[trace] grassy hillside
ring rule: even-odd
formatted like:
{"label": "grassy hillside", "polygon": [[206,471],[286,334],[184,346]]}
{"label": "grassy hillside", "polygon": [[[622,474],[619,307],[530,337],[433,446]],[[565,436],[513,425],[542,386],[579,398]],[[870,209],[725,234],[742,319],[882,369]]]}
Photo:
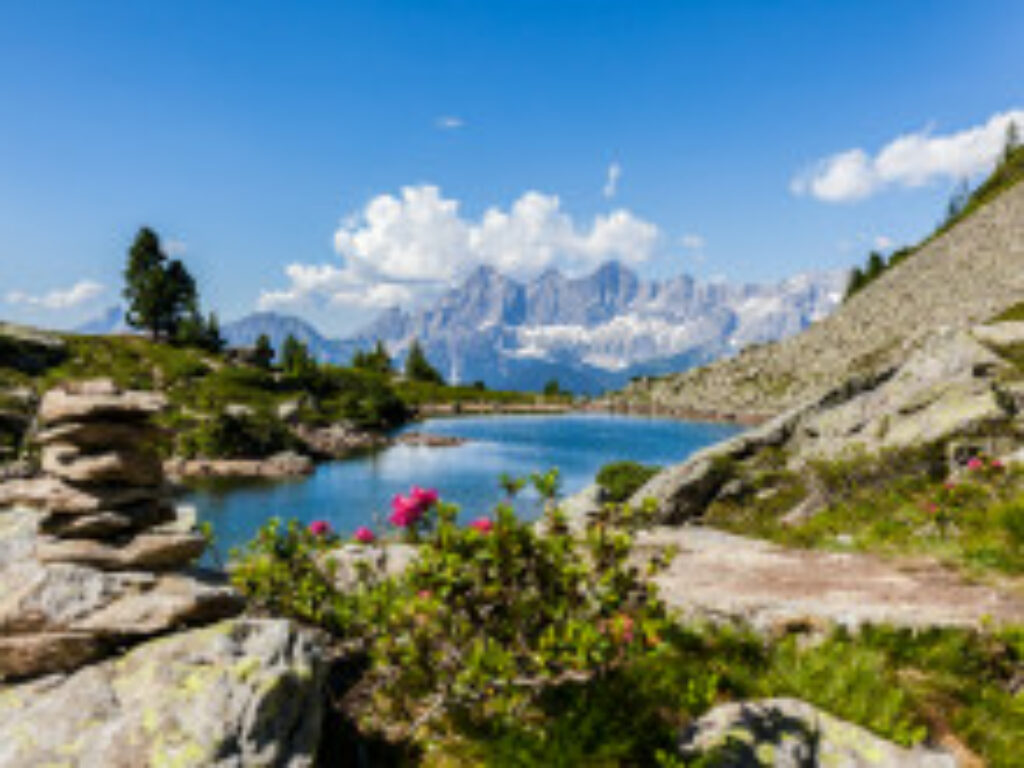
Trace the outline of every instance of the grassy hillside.
{"label": "grassy hillside", "polygon": [[[172,406],[162,418],[173,438],[167,449],[177,454],[210,456],[261,455],[296,446],[281,416],[286,413],[291,421],[316,426],[345,421],[365,430],[389,430],[413,417],[418,406],[430,402],[454,403],[483,402],[500,404],[533,403],[537,396],[531,393],[493,392],[472,387],[455,387],[406,381],[370,370],[321,364],[301,376],[230,361],[226,356],[154,342],[145,337],[48,334],[7,326],[0,328],[0,415],[31,411],[31,402],[24,395],[31,392],[36,396],[62,381],[108,376],[124,388],[163,391]],[[5,431],[0,417],[0,431],[9,450],[14,445],[15,424]]]}
{"label": "grassy hillside", "polygon": [[925,335],[940,327],[965,328],[988,320],[1022,301],[1024,290],[1024,185],[1018,183],[1024,176],[1024,150],[1018,149],[972,194],[960,211],[925,241],[905,253],[828,317],[800,334],[777,343],[748,348],[735,357],[681,374],[634,382],[620,397],[631,403],[722,414],[767,415],[781,412],[857,376],[869,376],[901,359]]}

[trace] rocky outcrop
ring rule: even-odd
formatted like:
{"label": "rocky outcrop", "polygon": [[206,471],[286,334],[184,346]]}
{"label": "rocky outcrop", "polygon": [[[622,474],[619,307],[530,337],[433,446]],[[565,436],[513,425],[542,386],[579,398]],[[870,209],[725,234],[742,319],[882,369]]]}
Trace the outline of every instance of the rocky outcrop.
{"label": "rocky outcrop", "polygon": [[67,344],[58,335],[20,326],[0,322],[0,368],[8,368],[31,375],[41,373],[50,367],[59,364],[67,355]]}
{"label": "rocky outcrop", "polygon": [[313,427],[306,425],[298,425],[292,429],[294,435],[311,455],[323,459],[344,458],[360,452],[382,448],[390,444],[388,436],[359,429],[343,422],[324,427]]}
{"label": "rocky outcrop", "polygon": [[0,688],[0,766],[7,768],[49,765],[72,765],[78,768],[133,768],[137,766],[221,767],[248,766],[285,766],[295,768],[313,765],[320,734],[324,670],[316,646],[284,620],[232,620],[142,644],[121,657],[89,666],[74,673]]}
{"label": "rocky outcrop", "polygon": [[175,480],[191,478],[224,478],[229,477],[279,479],[309,475],[315,470],[315,464],[310,457],[289,451],[275,454],[263,459],[187,459],[177,458],[168,460],[164,465],[164,470],[168,476]]}
{"label": "rocky outcrop", "polygon": [[843,766],[847,768],[873,768],[877,766],[900,766],[904,768],[956,768],[957,760],[949,753],[920,746],[908,749],[881,738],[863,728],[837,718],[805,702],[795,699],[777,698],[724,704],[714,708],[688,728],[681,739],[680,754],[686,760],[704,759],[710,765],[738,768],[760,766],[767,768],[794,768],[798,766]]}
{"label": "rocky outcrop", "polygon": [[39,414],[43,476],[0,485],[0,507],[16,508],[4,513],[0,542],[0,679],[26,678],[52,672],[67,672],[148,637],[238,614],[242,601],[222,580],[191,568],[206,548],[203,535],[175,524],[178,515],[166,492],[161,464],[155,444],[159,434],[149,419],[163,407],[163,398],[152,393],[121,391],[107,380],[68,385],[44,395]]}
{"label": "rocky outcrop", "polygon": [[658,503],[661,520],[675,524],[701,515],[746,460],[754,459],[766,449],[778,449],[791,469],[798,469],[811,461],[836,459],[862,452],[866,454],[966,442],[990,454],[1008,453],[1024,439],[1024,422],[1014,393],[1024,394],[1020,384],[1021,375],[1015,365],[976,339],[986,333],[981,327],[972,331],[938,330],[900,364],[870,376],[854,376],[823,395],[789,411],[752,430],[701,451],[684,462],[659,473],[633,496],[634,504],[651,497]]}
{"label": "rocky outcrop", "polygon": [[794,549],[700,526],[657,527],[637,534],[635,541],[638,560],[667,548],[678,552],[666,570],[656,576],[660,595],[678,615],[688,620],[740,623],[770,636],[789,627],[825,629],[839,625],[853,631],[869,624],[889,624],[907,628],[1012,626],[1024,623],[1024,597],[1010,590],[969,582],[942,565],[917,562],[903,566],[867,554]]}

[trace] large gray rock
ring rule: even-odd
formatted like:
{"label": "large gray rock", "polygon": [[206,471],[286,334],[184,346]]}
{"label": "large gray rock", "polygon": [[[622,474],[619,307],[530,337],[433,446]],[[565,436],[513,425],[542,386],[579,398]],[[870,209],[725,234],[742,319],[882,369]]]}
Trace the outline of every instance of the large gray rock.
{"label": "large gray rock", "polygon": [[106,571],[69,563],[42,564],[35,556],[38,540],[35,514],[28,510],[12,510],[0,514],[0,680],[74,669],[123,645],[136,642],[150,636],[238,615],[243,606],[240,596],[219,579],[197,572],[159,574],[143,571]]}
{"label": "large gray rock", "polygon": [[23,507],[68,515],[97,513],[105,510],[118,509],[156,500],[163,493],[161,489],[153,487],[132,487],[120,485],[104,486],[90,486],[87,490],[54,477],[39,477],[37,478],[13,480],[0,484],[0,508]]}
{"label": "large gray rock", "polygon": [[91,539],[41,537],[36,548],[36,555],[41,563],[72,563],[86,565],[105,570],[161,570],[181,568],[190,564],[201,556],[206,546],[206,538],[200,534],[184,533],[143,532],[134,535],[123,543],[104,542]]}
{"label": "large gray rock", "polygon": [[907,749],[877,736],[865,729],[834,717],[807,703],[796,699],[778,698],[722,704],[714,708],[687,730],[681,741],[680,752],[684,759],[704,758],[712,765],[724,768],[801,768],[808,766],[833,766],[837,768],[877,768],[881,766],[899,766],[903,768],[956,768],[958,762],[951,754],[919,746]]}
{"label": "large gray rock", "polygon": [[662,470],[641,487],[628,502],[638,509],[649,498],[657,503],[660,521],[667,523],[678,523],[700,515],[721,489],[732,478],[731,467],[734,462],[748,458],[764,448],[782,446],[790,437],[804,412],[800,407],[775,418],[766,423],[725,441],[706,448],[680,464]]}
{"label": "large gray rock", "polygon": [[159,455],[153,450],[109,449],[99,453],[88,453],[76,446],[64,442],[48,444],[42,448],[41,463],[42,470],[49,475],[71,483],[86,484],[123,484],[127,486],[157,486],[163,481],[163,467]]}
{"label": "large gray rock", "polygon": [[101,422],[146,421],[166,407],[166,397],[156,392],[121,391],[110,380],[95,380],[67,385],[47,392],[40,403],[39,414],[40,423],[45,426],[74,422],[96,421]]}
{"label": "large gray rock", "polygon": [[802,458],[832,458],[858,447],[870,452],[930,444],[958,435],[993,429],[1009,422],[1012,417],[1001,405],[994,386],[998,377],[1013,371],[1008,363],[979,343],[969,333],[946,330],[933,334],[890,375],[879,380],[877,384],[844,399],[833,393],[805,413],[789,447]]}
{"label": "large gray rock", "polygon": [[324,668],[316,645],[284,620],[235,620],[149,642],[119,658],[89,666],[67,677],[51,677],[18,685],[0,686],[0,767],[9,768],[49,765],[73,766],[77,768],[133,768],[137,766],[217,767],[266,766],[305,767],[313,764],[321,727]]}

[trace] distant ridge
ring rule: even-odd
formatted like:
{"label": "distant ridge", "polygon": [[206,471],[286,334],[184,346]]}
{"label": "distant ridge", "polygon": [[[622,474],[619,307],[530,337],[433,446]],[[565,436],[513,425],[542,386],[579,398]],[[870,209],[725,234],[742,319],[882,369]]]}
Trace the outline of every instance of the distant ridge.
{"label": "distant ridge", "polygon": [[306,344],[311,354],[320,362],[347,363],[356,348],[352,343],[329,339],[320,334],[312,325],[298,317],[271,312],[258,312],[222,326],[222,335],[230,346],[243,347],[253,346],[260,335],[267,335],[274,349],[279,351],[289,335]]}
{"label": "distant ridge", "polygon": [[529,283],[518,282],[484,265],[429,306],[411,312],[391,308],[349,340],[328,340],[301,319],[274,313],[259,313],[225,325],[222,333],[232,345],[251,345],[260,333],[266,333],[277,349],[290,332],[306,343],[319,359],[347,363],[356,349],[368,349],[380,339],[399,360],[414,338],[420,341],[432,362],[453,382],[483,381],[491,388],[538,390],[552,378],[571,391],[590,395],[625,385],[631,377],[685,369],[731,353],[746,345],[773,340],[796,332],[829,313],[837,303],[846,277],[842,272],[802,275],[772,285],[734,284],[721,281],[702,282],[686,275],[661,281],[645,281],[619,262],[607,262],[591,274],[573,279],[551,269]]}

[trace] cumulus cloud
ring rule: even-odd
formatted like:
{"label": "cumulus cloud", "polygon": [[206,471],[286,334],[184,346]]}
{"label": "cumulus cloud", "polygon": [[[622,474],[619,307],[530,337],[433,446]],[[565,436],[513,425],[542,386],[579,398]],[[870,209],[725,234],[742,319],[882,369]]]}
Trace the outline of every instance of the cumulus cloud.
{"label": "cumulus cloud", "polygon": [[659,238],[659,228],[621,208],[596,217],[587,225],[581,225],[565,212],[558,197],[534,191],[523,193],[507,210],[496,207],[488,208],[477,220],[461,215],[459,201],[444,197],[436,185],[403,187],[399,196],[384,194],[371,199],[358,216],[345,217],[334,236],[334,245],[341,263],[314,265],[294,264],[287,266],[288,288],[262,293],[259,305],[268,308],[311,302],[344,304],[368,307],[393,305],[436,291],[467,275],[474,267],[487,264],[508,275],[527,279],[552,266],[571,272],[587,270],[611,258],[638,265],[650,257]]}
{"label": "cumulus cloud", "polygon": [[452,115],[447,115],[443,116],[440,116],[435,119],[435,127],[441,130],[456,130],[464,127],[465,122],[462,118]]}
{"label": "cumulus cloud", "polygon": [[96,282],[88,280],[82,280],[67,289],[56,289],[41,295],[33,295],[20,291],[11,291],[6,294],[6,302],[13,305],[19,305],[54,311],[72,309],[88,303],[103,294],[105,287]]}
{"label": "cumulus cloud", "polygon": [[896,137],[873,156],[861,148],[848,149],[823,159],[793,179],[790,186],[795,195],[809,195],[826,202],[848,202],[863,199],[891,186],[918,187],[940,179],[957,179],[973,177],[991,168],[1004,148],[1007,131],[1011,121],[1024,129],[1024,110],[1010,110],[990,117],[985,123],[955,133],[935,134],[930,128]]}
{"label": "cumulus cloud", "polygon": [[606,199],[610,199],[616,196],[618,184],[622,171],[621,165],[617,162],[612,162],[608,167],[606,175],[606,181],[602,191],[603,195]]}

